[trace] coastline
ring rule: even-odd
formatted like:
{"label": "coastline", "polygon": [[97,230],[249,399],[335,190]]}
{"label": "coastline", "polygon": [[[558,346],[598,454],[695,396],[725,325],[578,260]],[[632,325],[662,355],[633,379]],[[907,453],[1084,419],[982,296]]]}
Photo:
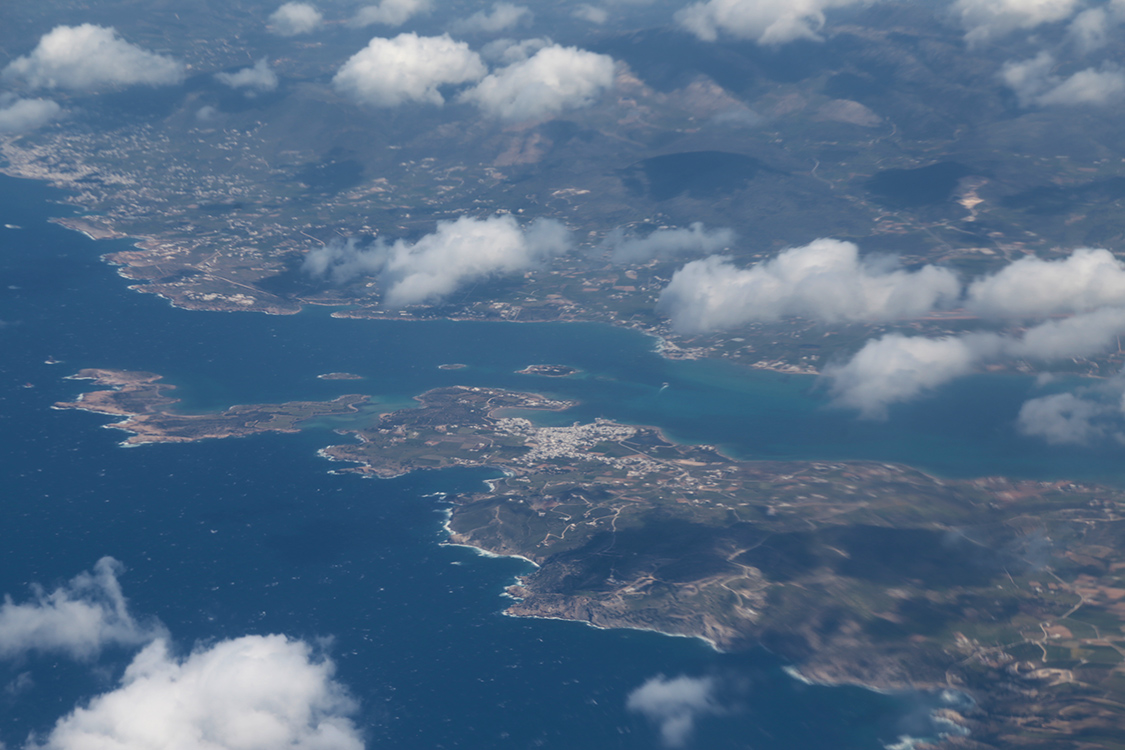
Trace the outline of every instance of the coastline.
{"label": "coastline", "polygon": [[[653,633],[665,636],[700,640],[717,653],[726,653],[716,642],[702,635],[670,632],[652,628],[622,625],[606,626],[599,625],[589,620],[545,615],[520,614],[512,612],[510,607],[504,607],[501,613],[505,616],[523,619],[551,620],[577,623],[603,631],[618,630],[629,630]],[[541,564],[523,555],[497,553],[466,542],[442,541],[438,546],[464,548],[472,551],[479,557],[487,559],[518,559],[531,565],[538,570]],[[453,515],[453,509],[447,506],[441,510],[444,517],[441,528],[447,540],[457,535],[450,527]],[[511,593],[510,589],[522,585],[523,576],[517,575],[512,585],[505,588],[499,596],[519,602],[521,598]]]}
{"label": "coastline", "polygon": [[[221,312],[257,312],[269,315],[297,315],[308,305],[327,307],[347,307],[353,303],[343,302],[339,303],[297,298],[291,301],[292,307],[273,306],[255,299],[255,304],[214,305],[203,302],[189,302],[155,288],[151,281],[129,274],[130,265],[121,258],[113,258],[118,252],[106,252],[99,255],[103,263],[115,267],[118,276],[134,283],[127,286],[131,291],[158,296],[174,308],[192,311]],[[707,358],[701,350],[683,349],[664,335],[642,326],[597,316],[584,315],[579,317],[540,321],[477,318],[460,315],[451,315],[438,318],[456,322],[583,324],[602,324],[638,332],[655,340],[653,350],[664,359],[675,360]],[[92,241],[107,240],[131,240],[131,246],[146,253],[165,240],[156,235],[137,235],[124,233],[95,215],[68,217],[49,217],[48,221],[69,230],[82,234]],[[0,167],[0,173],[12,178],[44,183],[57,190],[66,191],[73,190],[72,180],[56,174],[33,175],[21,172],[8,161]],[[374,313],[370,311],[336,310],[329,316],[340,319],[371,319],[406,322],[423,322],[435,319],[416,315]]]}
{"label": "coastline", "polygon": [[825,678],[810,677],[801,671],[801,667],[795,664],[787,664],[781,668],[791,678],[809,686],[832,687],[841,687],[848,686],[861,688],[885,695],[893,695],[913,691],[952,690],[957,689],[946,683],[921,682],[908,685],[880,686],[858,680],[833,680]]}
{"label": "coastline", "polygon": [[325,402],[299,401],[248,406],[235,405],[219,412],[203,414],[181,414],[170,409],[180,400],[165,395],[165,391],[174,390],[174,385],[159,382],[163,376],[153,373],[87,368],[67,377],[73,380],[89,380],[106,389],[81,393],[71,401],[57,401],[49,407],[54,410],[75,410],[123,418],[102,427],[133,433],[121,444],[128,447],[157,443],[179,443],[247,436],[267,432],[298,433],[304,421],[326,415],[345,413],[359,414],[359,405],[371,401],[365,394],[345,394]]}
{"label": "coastline", "polygon": [[[706,638],[699,636],[688,635],[677,633],[666,633],[657,629],[651,628],[620,626],[601,626],[585,620],[562,617],[557,617],[530,615],[517,615],[506,612],[505,615],[516,617],[525,617],[533,619],[562,619],[574,622],[584,622],[592,627],[605,630],[616,629],[626,629],[641,630],[679,637],[686,637],[691,638],[696,637],[709,642]],[[449,546],[467,546],[481,556],[505,557],[506,556],[519,557],[530,562],[535,563],[519,555],[505,555],[490,552],[472,545],[460,544],[449,542]],[[817,684],[822,684],[826,686],[834,686],[851,684],[880,692],[879,688],[873,688],[869,685],[858,682],[846,682],[848,681],[837,682],[825,681]],[[148,444],[152,442],[180,442],[169,440],[165,441],[157,440],[147,440],[141,439],[135,442],[130,442],[126,441],[119,444],[125,447],[137,447],[142,444]],[[663,439],[669,442],[675,442],[668,439],[662,428],[654,428],[650,425],[636,425],[639,427],[649,427],[657,431]],[[108,429],[129,429],[120,426],[129,420],[123,420],[125,421],[112,424],[102,425]],[[79,406],[74,408],[95,413],[107,413]],[[474,320],[474,322],[531,322],[529,321],[477,321],[474,319],[461,319],[464,320]],[[173,306],[182,309],[202,309],[200,308],[189,308],[176,305],[175,302],[166,297],[164,298],[172,302]],[[424,322],[424,319],[418,318],[397,318],[400,320],[407,320]],[[725,457],[731,458],[717,448],[715,448],[716,452]],[[555,323],[562,322],[587,322],[585,321],[551,321]],[[850,463],[847,461],[834,461],[831,463]],[[648,333],[640,329],[633,328],[632,330],[641,330],[642,333]],[[83,400],[85,394],[78,399],[79,402]],[[269,312],[263,310],[247,310],[250,311],[260,311]],[[659,339],[655,334],[648,334]],[[384,319],[391,320],[396,318],[385,318]],[[916,470],[913,466],[909,466],[909,468]],[[221,310],[231,312],[235,310],[229,310]],[[395,476],[401,476],[401,474],[396,474]],[[337,460],[329,457],[330,460]],[[741,460],[732,458],[731,460]],[[220,436],[210,436],[213,437],[222,437]]]}
{"label": "coastline", "polygon": [[702,635],[666,632],[658,629],[624,625],[603,626],[587,620],[541,615],[533,615],[513,613],[507,608],[500,613],[504,616],[521,619],[542,620],[549,620],[574,623],[583,625],[601,631],[628,630],[638,632],[652,633],[668,637],[697,640],[703,642],[713,651],[720,654],[728,653],[717,645],[714,641]]}
{"label": "coastline", "polygon": [[[710,649],[718,653],[726,652],[715,641],[703,635],[688,633],[670,632],[659,628],[624,624],[605,624],[581,618],[538,614],[525,614],[513,611],[513,606],[503,607],[503,615],[531,619],[548,619],[582,623],[597,630],[634,630],[672,637],[697,639],[707,644]],[[540,564],[524,555],[499,553],[459,541],[448,541],[453,535],[450,523],[453,516],[453,508],[448,507],[441,509],[445,517],[440,527],[448,539],[439,546],[455,546],[469,548],[476,556],[489,558],[515,557],[538,568]],[[949,688],[949,685],[936,685],[886,686],[875,683],[867,683],[856,680],[819,680],[808,677],[794,668],[794,672],[807,682],[830,687],[849,685],[887,694],[905,689]],[[102,373],[85,372],[71,379],[105,380],[108,374]],[[142,377],[125,379],[131,381],[140,381],[156,388],[155,376],[148,374]],[[511,593],[510,586],[500,595],[519,601],[519,597]],[[158,442],[142,439],[126,445],[134,448],[143,443]],[[124,429],[119,422],[103,427],[117,429]],[[522,584],[521,577],[516,577],[515,585]],[[97,413],[96,409],[84,409]]]}
{"label": "coastline", "polygon": [[[458,547],[471,550],[479,557],[495,559],[512,558],[522,560],[537,569],[541,567],[539,563],[525,556],[514,554],[506,554],[496,553],[471,544],[460,542],[445,541],[439,543],[439,546],[450,547]],[[455,534],[450,526],[454,511],[448,505],[441,509],[444,519],[441,525],[442,531],[445,535],[447,540],[452,538]],[[517,576],[515,580],[519,581],[521,577]]]}

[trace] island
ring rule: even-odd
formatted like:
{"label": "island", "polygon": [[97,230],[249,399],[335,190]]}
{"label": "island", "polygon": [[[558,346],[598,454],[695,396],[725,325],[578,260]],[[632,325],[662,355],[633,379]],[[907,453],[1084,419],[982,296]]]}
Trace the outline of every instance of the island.
{"label": "island", "polygon": [[331,372],[318,375],[317,378],[324,380],[360,380],[364,379],[363,376],[357,374],[344,372]]}
{"label": "island", "polygon": [[519,374],[536,375],[548,377],[565,377],[573,375],[580,371],[575,368],[565,365],[549,364],[530,365],[515,372]]}
{"label": "island", "polygon": [[[448,541],[490,554],[523,557],[536,566],[509,588],[512,615],[571,619],[606,628],[636,628],[701,638],[726,651],[762,644],[792,662],[796,673],[810,681],[891,689],[955,689],[971,696],[973,702],[944,716],[972,733],[956,741],[965,747],[1016,746],[1055,748],[1095,745],[1116,736],[1125,714],[1125,492],[1078,481],[1019,481],[995,477],[966,480],[940,479],[902,465],[868,462],[734,461],[710,445],[676,445],[654,428],[607,421],[540,427],[531,419],[536,411],[568,409],[571,402],[492,388],[453,386],[418,395],[418,407],[378,415],[337,432],[352,441],[322,448],[323,457],[351,465],[334,470],[374,478],[457,466],[501,469],[480,491],[449,498]],[[291,432],[312,416],[353,411],[367,396],[344,396],[332,401],[232,407],[216,414],[180,415],[157,374],[85,369],[76,376],[111,387],[56,406],[126,417],[111,427],[135,433],[126,444],[241,436],[269,430]]]}
{"label": "island", "polygon": [[152,443],[179,443],[210,439],[245,436],[267,432],[295,433],[299,431],[302,422],[318,417],[358,413],[358,406],[369,401],[369,397],[362,395],[344,395],[327,402],[299,402],[246,406],[233,406],[219,413],[185,414],[171,410],[178,401],[167,394],[176,387],[159,382],[162,376],[153,373],[102,369],[84,369],[69,378],[79,380],[89,380],[108,389],[83,393],[75,401],[54,403],[53,409],[76,409],[125,418],[107,426],[132,433],[122,444],[130,446]]}

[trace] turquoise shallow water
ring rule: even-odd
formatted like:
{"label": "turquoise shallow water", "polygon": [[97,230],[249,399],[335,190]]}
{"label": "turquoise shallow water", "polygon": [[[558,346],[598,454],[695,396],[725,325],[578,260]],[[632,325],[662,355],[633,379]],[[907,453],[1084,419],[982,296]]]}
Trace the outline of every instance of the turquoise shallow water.
{"label": "turquoise shallow water", "polygon": [[[656,729],[624,708],[627,693],[655,675],[715,676],[725,712],[700,720],[694,743],[708,748],[873,748],[905,731],[923,733],[926,698],[804,686],[786,677],[768,654],[719,655],[696,641],[635,632],[601,632],[575,623],[503,618],[501,590],[525,565],[439,545],[442,506],[431,494],[474,488],[489,472],[443,472],[377,482],[328,475],[315,451],[334,437],[329,431],[122,451],[102,416],[48,409],[83,387],[62,377],[87,366],[162,372],[191,410],[364,391],[398,404],[431,387],[458,383],[537,390],[582,401],[573,412],[548,417],[565,421],[602,416],[660,426],[678,439],[715,443],[746,457],[859,458],[909,462],[948,475],[1010,473],[1031,476],[1118,477],[1121,452],[1057,451],[1016,437],[1010,423],[1033,384],[1022,378],[971,378],[880,423],[864,423],[830,407],[814,379],[753,372],[719,363],[669,362],[656,355],[650,338],[605,326],[379,322],[334,320],[322,308],[292,317],[186,312],[132,291],[96,255],[112,248],[45,222],[68,209],[49,203],[59,195],[38,185],[1,178],[0,220],[23,228],[0,230],[0,411],[6,448],[0,458],[0,590],[22,598],[29,581],[57,584],[109,554],[128,565],[123,584],[136,612],[161,618],[184,649],[196,641],[278,631],[309,639],[330,636],[340,678],[358,697],[370,747],[652,748],[658,744]],[[39,658],[0,664],[0,684],[30,673],[32,688],[0,697],[0,742],[19,748],[31,730],[42,731],[77,702],[109,687],[130,655],[110,652],[95,667]],[[581,368],[582,378],[553,379],[515,374],[515,370],[539,361]],[[314,376],[331,370],[361,373],[363,381],[322,381]],[[466,363],[464,370],[440,370],[448,362]]]}

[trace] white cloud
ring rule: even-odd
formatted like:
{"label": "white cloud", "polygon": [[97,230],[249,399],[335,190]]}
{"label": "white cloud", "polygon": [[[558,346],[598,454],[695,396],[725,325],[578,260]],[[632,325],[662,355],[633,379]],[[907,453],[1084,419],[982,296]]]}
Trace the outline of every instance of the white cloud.
{"label": "white cloud", "polygon": [[1053,445],[1084,445],[1107,440],[1125,445],[1125,375],[1119,374],[1111,378],[1067,392],[1053,394],[1029,400],[1022,406],[1017,421],[1017,427],[1021,434],[1041,439]]}
{"label": "white cloud", "polygon": [[1117,335],[1125,330],[1125,308],[1104,308],[1058,320],[1051,320],[1028,329],[1021,338],[1009,340],[1005,346],[1005,353],[1010,357],[1049,361],[1077,357],[1085,357],[1105,351],[1115,343]]}
{"label": "white cloud", "polygon": [[1060,80],[1052,74],[1055,63],[1054,57],[1044,50],[1034,58],[1022,61],[1010,61],[1004,64],[1000,73],[1001,80],[1016,93],[1022,106],[1031,106],[1042,92],[1050,88],[1052,78],[1056,83]]}
{"label": "white cloud", "polygon": [[735,232],[727,228],[707,230],[701,222],[694,222],[687,228],[673,228],[659,229],[642,238],[628,235],[620,228],[613,230],[606,238],[604,245],[611,250],[614,263],[643,263],[655,258],[670,258],[693,254],[712,254],[728,249],[735,239]]}
{"label": "white cloud", "polygon": [[481,79],[488,71],[479,56],[463,42],[454,41],[447,35],[436,37],[420,37],[413,33],[404,33],[392,39],[376,37],[362,50],[351,57],[339,70],[332,81],[336,90],[359,103],[382,107],[393,107],[408,101],[442,105],[444,101],[439,86],[467,83]]}
{"label": "white cloud", "polygon": [[572,15],[577,18],[598,25],[606,23],[609,15],[606,9],[588,4],[581,4],[573,10]]}
{"label": "white cloud", "polygon": [[233,73],[222,73],[216,74],[216,79],[222,83],[233,88],[245,88],[255,91],[267,92],[275,90],[278,86],[279,82],[277,75],[270,66],[267,58],[261,58],[251,67],[244,68]]}
{"label": "white cloud", "polygon": [[1118,305],[1125,306],[1125,264],[1105,249],[1079,248],[1065,258],[1051,261],[1027,256],[1010,264],[995,274],[977,279],[969,285],[966,297],[966,308],[984,316],[1028,318],[1089,311],[1100,307]]}
{"label": "white cloud", "polygon": [[311,276],[330,279],[334,283],[344,283],[358,276],[367,275],[376,275],[382,271],[386,261],[386,247],[384,243],[378,243],[372,248],[363,248],[355,238],[336,240],[308,252],[301,268]]}
{"label": "white cloud", "polygon": [[714,698],[715,682],[713,678],[692,678],[684,676],[669,679],[659,674],[631,692],[627,699],[627,709],[641,714],[660,727],[662,743],[667,747],[682,747],[688,742],[694,729],[695,722],[698,717],[720,713],[720,708]]}
{"label": "white cloud", "polygon": [[787,249],[774,258],[745,269],[736,268],[727,257],[713,256],[687,264],[677,271],[661,295],[658,309],[670,318],[675,329],[689,333],[736,327],[752,321],[774,320],[788,316],[800,316],[828,322],[893,320],[923,315],[958,298],[960,283],[951,271],[928,265],[912,273],[892,266],[893,259],[883,258],[876,262],[860,260],[855,244],[831,239],[818,239],[806,246]]}
{"label": "white cloud", "polygon": [[1125,70],[1112,63],[1104,63],[1100,69],[1088,68],[1077,72],[1065,78],[1054,73],[1056,65],[1054,57],[1049,52],[1042,52],[1035,57],[1024,61],[1009,61],[1001,68],[1000,79],[1015,92],[1022,106],[1075,106],[1079,105],[1098,106],[1119,102],[1125,98]]}
{"label": "white cloud", "polygon": [[686,30],[705,41],[714,41],[724,34],[738,38],[754,40],[762,44],[781,44],[798,39],[820,40],[818,33],[826,23],[825,10],[847,6],[870,0],[707,0],[690,5],[675,13],[675,20]]}
{"label": "white cloud", "polygon": [[984,42],[992,38],[1020,30],[1029,30],[1044,24],[1062,21],[1068,18],[1083,4],[1082,0],[957,0],[952,7],[954,13],[959,16],[962,26],[966,31],[966,40],[972,43]]}
{"label": "white cloud", "polygon": [[307,644],[278,635],[242,637],[198,649],[182,660],[170,655],[164,640],[154,641],[135,657],[115,690],[101,695],[59,720],[42,742],[30,741],[27,750],[90,750],[97,747],[118,750],[180,750],[188,748],[223,750],[363,750],[361,735],[350,718],[357,708],[342,686],[333,679],[334,665],[329,659],[315,657]]}
{"label": "white cloud", "polygon": [[530,25],[533,19],[533,13],[529,8],[506,2],[498,2],[493,4],[491,12],[478,11],[467,18],[454,22],[451,28],[456,33],[494,33],[513,28],[520,25]]}
{"label": "white cloud", "polygon": [[400,26],[413,17],[420,14],[427,13],[432,9],[432,0],[384,0],[378,4],[361,8],[356,14],[352,21],[353,26],[364,27],[375,24],[379,24],[396,27]]}
{"label": "white cloud", "polygon": [[[30,672],[21,672],[4,687],[4,693],[6,697],[12,698],[26,692],[34,687],[35,683]],[[3,750],[4,745],[0,742],[0,750]]]}
{"label": "white cloud", "polygon": [[1064,444],[1083,445],[1105,437],[1110,430],[1120,440],[1121,403],[1109,404],[1070,393],[1060,393],[1029,400],[1023,404],[1017,419],[1017,428],[1021,434],[1042,439],[1051,444],[1060,445]]}
{"label": "white cloud", "polygon": [[856,409],[866,418],[883,418],[889,405],[905,402],[969,373],[986,363],[1026,359],[1046,362],[1094,355],[1106,351],[1115,345],[1117,336],[1125,331],[1125,308],[1105,308],[1059,320],[1052,320],[1031,328],[1018,337],[992,333],[976,333],[937,339],[889,334],[868,343],[846,363],[825,368],[824,375],[832,380],[831,391],[838,405]]}
{"label": "white cloud", "polygon": [[425,302],[443,298],[464,284],[499,274],[508,274],[537,267],[544,261],[569,249],[571,240],[564,226],[554,220],[537,220],[522,230],[510,215],[477,220],[463,217],[453,222],[439,222],[436,232],[426,236],[413,245],[399,240],[392,245],[382,278],[386,286],[385,303],[392,307]]}
{"label": "white cloud", "polygon": [[711,118],[712,123],[730,128],[755,128],[765,122],[765,118],[750,108],[742,106],[737,106],[720,112]]}
{"label": "white cloud", "polygon": [[466,217],[438,223],[436,231],[413,243],[398,240],[393,243],[378,243],[367,249],[360,248],[353,242],[334,244],[309,252],[303,268],[313,276],[328,277],[338,284],[362,275],[377,276],[384,291],[384,305],[394,308],[440,300],[465,284],[497,275],[514,273],[538,267],[544,261],[568,250],[571,244],[568,231],[557,221],[539,219],[522,229],[511,214],[480,219]]}
{"label": "white cloud", "polygon": [[63,111],[62,107],[52,100],[38,98],[34,99],[24,98],[17,98],[11,95],[0,95],[0,133],[18,133],[30,131],[40,127],[60,117]]}
{"label": "white cloud", "polygon": [[216,107],[209,105],[205,105],[196,110],[195,117],[198,122],[204,124],[210,124],[216,122],[221,118],[222,114]]}
{"label": "white cloud", "polygon": [[323,17],[316,7],[308,3],[288,2],[279,7],[269,18],[273,32],[281,36],[294,36],[312,32],[323,24]]}
{"label": "white cloud", "polygon": [[178,60],[144,50],[120,38],[114,28],[83,24],[79,26],[58,26],[43,36],[30,54],[13,60],[2,72],[5,79],[21,81],[32,88],[60,88],[83,91],[111,87],[141,84],[156,86],[180,83],[184,77],[184,66]]}
{"label": "white cloud", "polygon": [[864,418],[885,418],[889,405],[911,400],[923,393],[971,372],[981,357],[981,350],[993,350],[998,344],[989,334],[978,338],[950,337],[935,339],[889,334],[878,339],[870,341],[845,364],[826,368],[823,374],[832,380],[831,391],[837,405],[857,409]]}
{"label": "white cloud", "polygon": [[39,585],[32,585],[32,600],[17,605],[8,594],[0,607],[0,658],[13,658],[28,652],[61,653],[80,659],[95,657],[105,646],[119,645],[132,646],[148,642],[163,632],[158,623],[139,623],[131,616],[117,579],[123,567],[111,557],[104,557],[97,562],[92,573],[83,572],[68,583],[48,593]]}
{"label": "white cloud", "polygon": [[1078,14],[1069,25],[1067,35],[1081,53],[1087,53],[1102,48],[1107,44],[1110,30],[1120,22],[1115,15],[1108,13],[1106,8],[1100,7],[1088,9]]}
{"label": "white cloud", "polygon": [[518,41],[510,38],[501,38],[489,42],[482,47],[480,53],[483,58],[493,63],[508,65],[526,60],[540,50],[552,44],[551,40],[546,38],[531,38]]}
{"label": "white cloud", "polygon": [[475,87],[462,93],[460,99],[477,105],[487,114],[507,120],[522,120],[552,115],[564,110],[589,106],[614,83],[615,65],[611,57],[571,47],[552,45],[541,49],[528,59],[508,66],[487,76]]}
{"label": "white cloud", "polygon": [[1120,102],[1125,96],[1125,72],[1118,66],[1111,64],[1105,64],[1100,69],[1088,68],[1075,73],[1069,77],[1058,82],[1035,98],[1036,103],[1042,106],[1065,106],[1086,105],[1099,106]]}

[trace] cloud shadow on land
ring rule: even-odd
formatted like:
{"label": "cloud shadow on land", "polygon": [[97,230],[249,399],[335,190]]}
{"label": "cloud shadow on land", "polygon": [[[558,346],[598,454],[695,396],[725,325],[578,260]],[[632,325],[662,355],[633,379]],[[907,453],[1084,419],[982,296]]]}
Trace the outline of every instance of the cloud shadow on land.
{"label": "cloud shadow on land", "polygon": [[685,195],[699,199],[716,198],[745,188],[761,172],[778,172],[758,159],[742,154],[718,151],[696,151],[670,154],[644,159],[617,172],[628,190],[636,195],[662,201]]}
{"label": "cloud shadow on land", "polygon": [[875,195],[878,202],[894,208],[915,208],[940,204],[949,200],[960,179],[972,173],[968,167],[955,162],[940,162],[928,166],[911,169],[891,169],[879,171],[866,182],[865,186],[867,190]]}

